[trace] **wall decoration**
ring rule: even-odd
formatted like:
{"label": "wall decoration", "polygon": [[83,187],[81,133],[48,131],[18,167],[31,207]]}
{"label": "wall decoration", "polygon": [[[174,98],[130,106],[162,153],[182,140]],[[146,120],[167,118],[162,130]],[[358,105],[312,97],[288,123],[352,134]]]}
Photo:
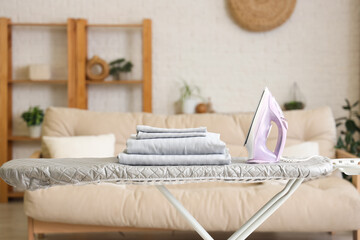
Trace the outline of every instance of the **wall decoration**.
{"label": "wall decoration", "polygon": [[133,67],[133,66],[132,62],[128,61],[127,61],[123,58],[119,58],[121,59],[117,59],[109,63],[110,65],[110,73],[116,81],[117,80],[130,80],[131,78],[130,73]]}
{"label": "wall decoration", "polygon": [[290,17],[294,10],[296,4],[296,0],[228,0],[230,11],[233,17],[240,26],[250,31],[254,31],[258,32],[271,30],[281,25]]}
{"label": "wall decoration", "polygon": [[100,81],[104,80],[109,74],[109,67],[107,63],[102,59],[95,55],[95,56],[88,61],[86,67],[86,73],[87,77],[91,80]]}

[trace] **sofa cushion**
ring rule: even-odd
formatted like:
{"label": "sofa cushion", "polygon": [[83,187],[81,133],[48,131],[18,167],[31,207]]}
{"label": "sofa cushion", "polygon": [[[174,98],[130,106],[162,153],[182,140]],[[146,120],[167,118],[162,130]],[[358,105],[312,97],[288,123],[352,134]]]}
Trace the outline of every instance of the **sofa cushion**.
{"label": "sofa cushion", "polygon": [[304,142],[299,144],[298,144],[287,147],[285,147],[283,152],[283,156],[288,157],[304,158],[309,157],[316,155],[319,155],[319,144],[316,142]]}
{"label": "sofa cushion", "polygon": [[[43,221],[78,224],[88,224],[108,226],[118,226],[188,230],[192,228],[175,209],[154,186],[140,186],[105,184],[99,185],[73,186],[59,186],[48,189],[25,192],[25,214],[35,219]],[[268,220],[263,223],[257,231],[295,231],[299,232],[320,231],[340,231],[360,229],[360,195],[350,183],[342,179],[329,177],[304,183]],[[208,183],[196,183],[198,184],[168,185],[169,189],[174,195],[205,228],[210,231],[235,231],[255,212],[265,203],[284,187],[283,186],[270,184]]]}
{"label": "sofa cushion", "polygon": [[[208,131],[220,133],[222,139],[230,150],[231,155],[235,157],[242,157],[247,156],[247,151],[243,145],[248,130],[252,121],[253,113],[215,114],[207,114],[169,115],[171,116],[143,113],[120,113],[98,112],[67,108],[58,108],[52,107],[47,109],[44,120],[42,132],[44,136],[71,136],[94,135],[114,133],[116,138],[115,154],[123,151],[126,146],[126,141],[131,135],[136,133],[136,125],[140,124],[158,127],[173,128],[183,128],[203,126],[207,127]],[[288,131],[286,147],[308,141],[318,142],[319,146],[319,150],[321,155],[329,157],[334,157],[335,152],[334,147],[336,135],[335,123],[330,108],[324,107],[313,110],[298,110],[285,112],[289,127]],[[268,143],[269,148],[273,149],[276,145],[277,137],[276,127],[272,127],[273,130],[269,136]],[[46,144],[42,144],[42,151],[43,157],[50,157]]]}
{"label": "sofa cushion", "polygon": [[45,136],[41,139],[48,150],[51,158],[73,158],[96,157],[94,158],[103,157],[114,157],[115,138],[114,134],[104,134],[106,135],[88,136],[81,136],[61,137],[57,137]]}

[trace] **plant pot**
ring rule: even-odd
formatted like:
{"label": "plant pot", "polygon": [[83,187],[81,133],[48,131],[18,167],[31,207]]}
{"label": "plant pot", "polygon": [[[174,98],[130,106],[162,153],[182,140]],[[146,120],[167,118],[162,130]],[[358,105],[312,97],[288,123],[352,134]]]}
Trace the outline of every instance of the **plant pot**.
{"label": "plant pot", "polygon": [[195,113],[195,110],[197,105],[200,101],[199,99],[193,98],[190,98],[183,100],[182,105],[182,112],[186,114],[191,114]]}
{"label": "plant pot", "polygon": [[300,110],[305,108],[305,104],[303,102],[297,101],[293,101],[291,102],[285,103],[284,106],[285,110]]}
{"label": "plant pot", "polygon": [[120,80],[120,74],[121,73],[117,72],[113,74],[112,75],[112,80],[117,80],[115,81]]}
{"label": "plant pot", "polygon": [[28,127],[29,131],[29,136],[32,138],[39,138],[41,135],[41,125],[37,125],[35,126],[30,126]]}
{"label": "plant pot", "polygon": [[121,72],[119,75],[119,79],[122,80],[131,80],[131,73],[129,72]]}

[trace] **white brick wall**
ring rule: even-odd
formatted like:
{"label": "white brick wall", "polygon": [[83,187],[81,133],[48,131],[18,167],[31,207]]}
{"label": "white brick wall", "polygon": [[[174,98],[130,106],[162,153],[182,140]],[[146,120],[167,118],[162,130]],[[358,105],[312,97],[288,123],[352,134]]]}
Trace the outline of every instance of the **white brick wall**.
{"label": "white brick wall", "polygon": [[[306,98],[307,108],[313,108],[325,105],[331,106],[336,116],[342,116],[341,106],[345,97],[353,101],[359,99],[359,64],[360,2],[356,0],[325,0],[298,1],[293,15],[284,25],[272,31],[260,33],[253,33],[243,30],[230,18],[225,0],[106,0],[31,0],[0,0],[0,16],[10,17],[15,22],[63,22],[69,17],[86,18],[92,23],[135,23],[144,18],[151,18],[153,22],[153,107],[154,113],[174,113],[174,104],[179,95],[178,90],[180,80],[185,79],[200,86],[205,97],[212,97],[215,110],[222,112],[253,111],[264,86],[268,86],[280,103],[289,100],[289,91],[293,82],[297,81]],[[66,32],[62,30],[19,29],[14,31],[14,76],[21,78],[27,77],[25,67],[31,63],[50,62],[55,78],[66,77]],[[89,56],[96,54],[108,60],[124,56],[135,62],[134,78],[141,76],[140,45],[140,32],[132,31],[127,33],[103,30],[92,30],[89,34]],[[141,111],[139,89],[118,86],[113,88],[92,86],[90,90],[90,108],[95,110],[112,111]],[[16,99],[13,113],[16,119],[15,132],[21,133],[26,130],[19,117],[20,113],[30,105],[39,104],[44,107],[51,105],[66,105],[65,88],[57,88],[46,86],[17,86],[14,90]],[[25,154],[19,150],[14,152],[16,156]]]}

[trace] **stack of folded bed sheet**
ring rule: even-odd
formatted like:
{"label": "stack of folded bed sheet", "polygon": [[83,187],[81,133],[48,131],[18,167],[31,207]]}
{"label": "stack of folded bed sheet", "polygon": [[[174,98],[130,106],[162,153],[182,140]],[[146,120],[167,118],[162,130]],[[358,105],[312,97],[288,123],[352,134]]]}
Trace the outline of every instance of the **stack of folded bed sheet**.
{"label": "stack of folded bed sheet", "polygon": [[130,137],[127,141],[127,146],[126,150],[118,155],[119,162],[122,164],[133,165],[221,165],[230,164],[231,160],[231,157],[224,142],[220,140],[220,134],[208,132],[207,131],[206,127],[179,129],[173,129],[159,128],[141,125],[137,125],[137,134]]}

